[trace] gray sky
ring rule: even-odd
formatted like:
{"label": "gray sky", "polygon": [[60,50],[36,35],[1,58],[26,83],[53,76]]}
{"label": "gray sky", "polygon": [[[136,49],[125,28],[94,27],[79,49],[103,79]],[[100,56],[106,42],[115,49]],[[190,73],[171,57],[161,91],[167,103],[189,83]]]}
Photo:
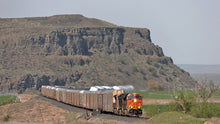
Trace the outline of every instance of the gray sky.
{"label": "gray sky", "polygon": [[122,26],[147,28],[150,29],[153,43],[161,46],[166,56],[172,57],[175,64],[220,64],[220,41],[220,17],[220,0],[0,0],[0,18],[30,17],[47,16],[62,14],[81,14],[87,17],[96,18],[104,20]]}

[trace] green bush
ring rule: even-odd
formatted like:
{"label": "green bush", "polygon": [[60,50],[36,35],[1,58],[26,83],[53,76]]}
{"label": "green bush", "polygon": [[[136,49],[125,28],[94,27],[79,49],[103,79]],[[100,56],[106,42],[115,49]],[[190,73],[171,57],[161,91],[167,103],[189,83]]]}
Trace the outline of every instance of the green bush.
{"label": "green bush", "polygon": [[184,111],[182,107],[178,104],[174,103],[170,103],[169,106],[169,111],[180,111],[178,112]]}
{"label": "green bush", "polygon": [[177,91],[176,94],[175,93],[173,97],[177,105],[181,107],[184,111],[186,113],[190,111],[194,103],[195,105],[196,101],[196,98],[192,93],[181,91]]}
{"label": "green bush", "polygon": [[195,117],[201,118],[205,118],[218,117],[220,116],[220,104],[212,103],[197,103],[193,105],[191,109],[190,114]]}
{"label": "green bush", "polygon": [[172,110],[179,111],[185,111],[183,112],[188,113],[193,116],[199,118],[204,118],[219,117],[220,115],[220,104],[204,102],[199,102],[199,101],[195,94],[192,92],[177,91],[175,95],[174,96],[174,100],[176,101],[174,105],[172,105]]}
{"label": "green bush", "polygon": [[16,98],[18,98],[16,96],[12,96],[8,95],[10,96],[0,96],[0,106],[3,105],[16,102]]}
{"label": "green bush", "polygon": [[151,117],[159,113],[160,110],[159,109],[158,105],[146,105],[148,106],[144,106],[144,111],[146,112],[146,116],[149,117]]}
{"label": "green bush", "polygon": [[159,68],[160,68],[160,66],[157,62],[156,64],[155,62],[154,67]]}

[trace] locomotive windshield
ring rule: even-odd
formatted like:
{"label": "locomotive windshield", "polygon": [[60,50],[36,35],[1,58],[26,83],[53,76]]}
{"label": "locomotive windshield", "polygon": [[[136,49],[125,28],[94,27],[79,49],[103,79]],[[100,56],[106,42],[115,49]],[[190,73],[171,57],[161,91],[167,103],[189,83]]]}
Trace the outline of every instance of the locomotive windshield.
{"label": "locomotive windshield", "polygon": [[138,95],[137,94],[136,98],[141,100],[142,98],[142,96]]}
{"label": "locomotive windshield", "polygon": [[128,96],[128,100],[134,99],[134,96]]}
{"label": "locomotive windshield", "polygon": [[131,95],[129,97],[128,95],[128,100],[130,100],[136,98],[142,100],[142,96],[140,95],[135,95],[137,96]]}

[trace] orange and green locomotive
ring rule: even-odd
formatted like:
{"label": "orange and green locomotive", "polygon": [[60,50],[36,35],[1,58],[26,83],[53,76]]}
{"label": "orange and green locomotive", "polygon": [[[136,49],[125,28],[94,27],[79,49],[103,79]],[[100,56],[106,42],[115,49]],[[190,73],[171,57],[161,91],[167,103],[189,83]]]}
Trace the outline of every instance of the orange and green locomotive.
{"label": "orange and green locomotive", "polygon": [[114,104],[114,112],[115,114],[124,115],[133,115],[138,116],[142,115],[142,109],[143,105],[142,96],[143,95],[134,93],[128,94],[123,93],[119,95],[115,95],[114,97],[116,101],[116,104]]}

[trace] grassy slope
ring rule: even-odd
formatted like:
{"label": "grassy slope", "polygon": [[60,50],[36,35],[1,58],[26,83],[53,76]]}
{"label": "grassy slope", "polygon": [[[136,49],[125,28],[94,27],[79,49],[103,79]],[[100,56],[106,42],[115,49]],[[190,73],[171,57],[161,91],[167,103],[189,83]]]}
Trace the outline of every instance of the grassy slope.
{"label": "grassy slope", "polygon": [[166,112],[156,115],[149,120],[148,119],[147,123],[154,124],[178,124],[176,123],[181,124],[202,124],[206,121],[203,120],[200,120],[189,115],[183,113],[177,112]]}

